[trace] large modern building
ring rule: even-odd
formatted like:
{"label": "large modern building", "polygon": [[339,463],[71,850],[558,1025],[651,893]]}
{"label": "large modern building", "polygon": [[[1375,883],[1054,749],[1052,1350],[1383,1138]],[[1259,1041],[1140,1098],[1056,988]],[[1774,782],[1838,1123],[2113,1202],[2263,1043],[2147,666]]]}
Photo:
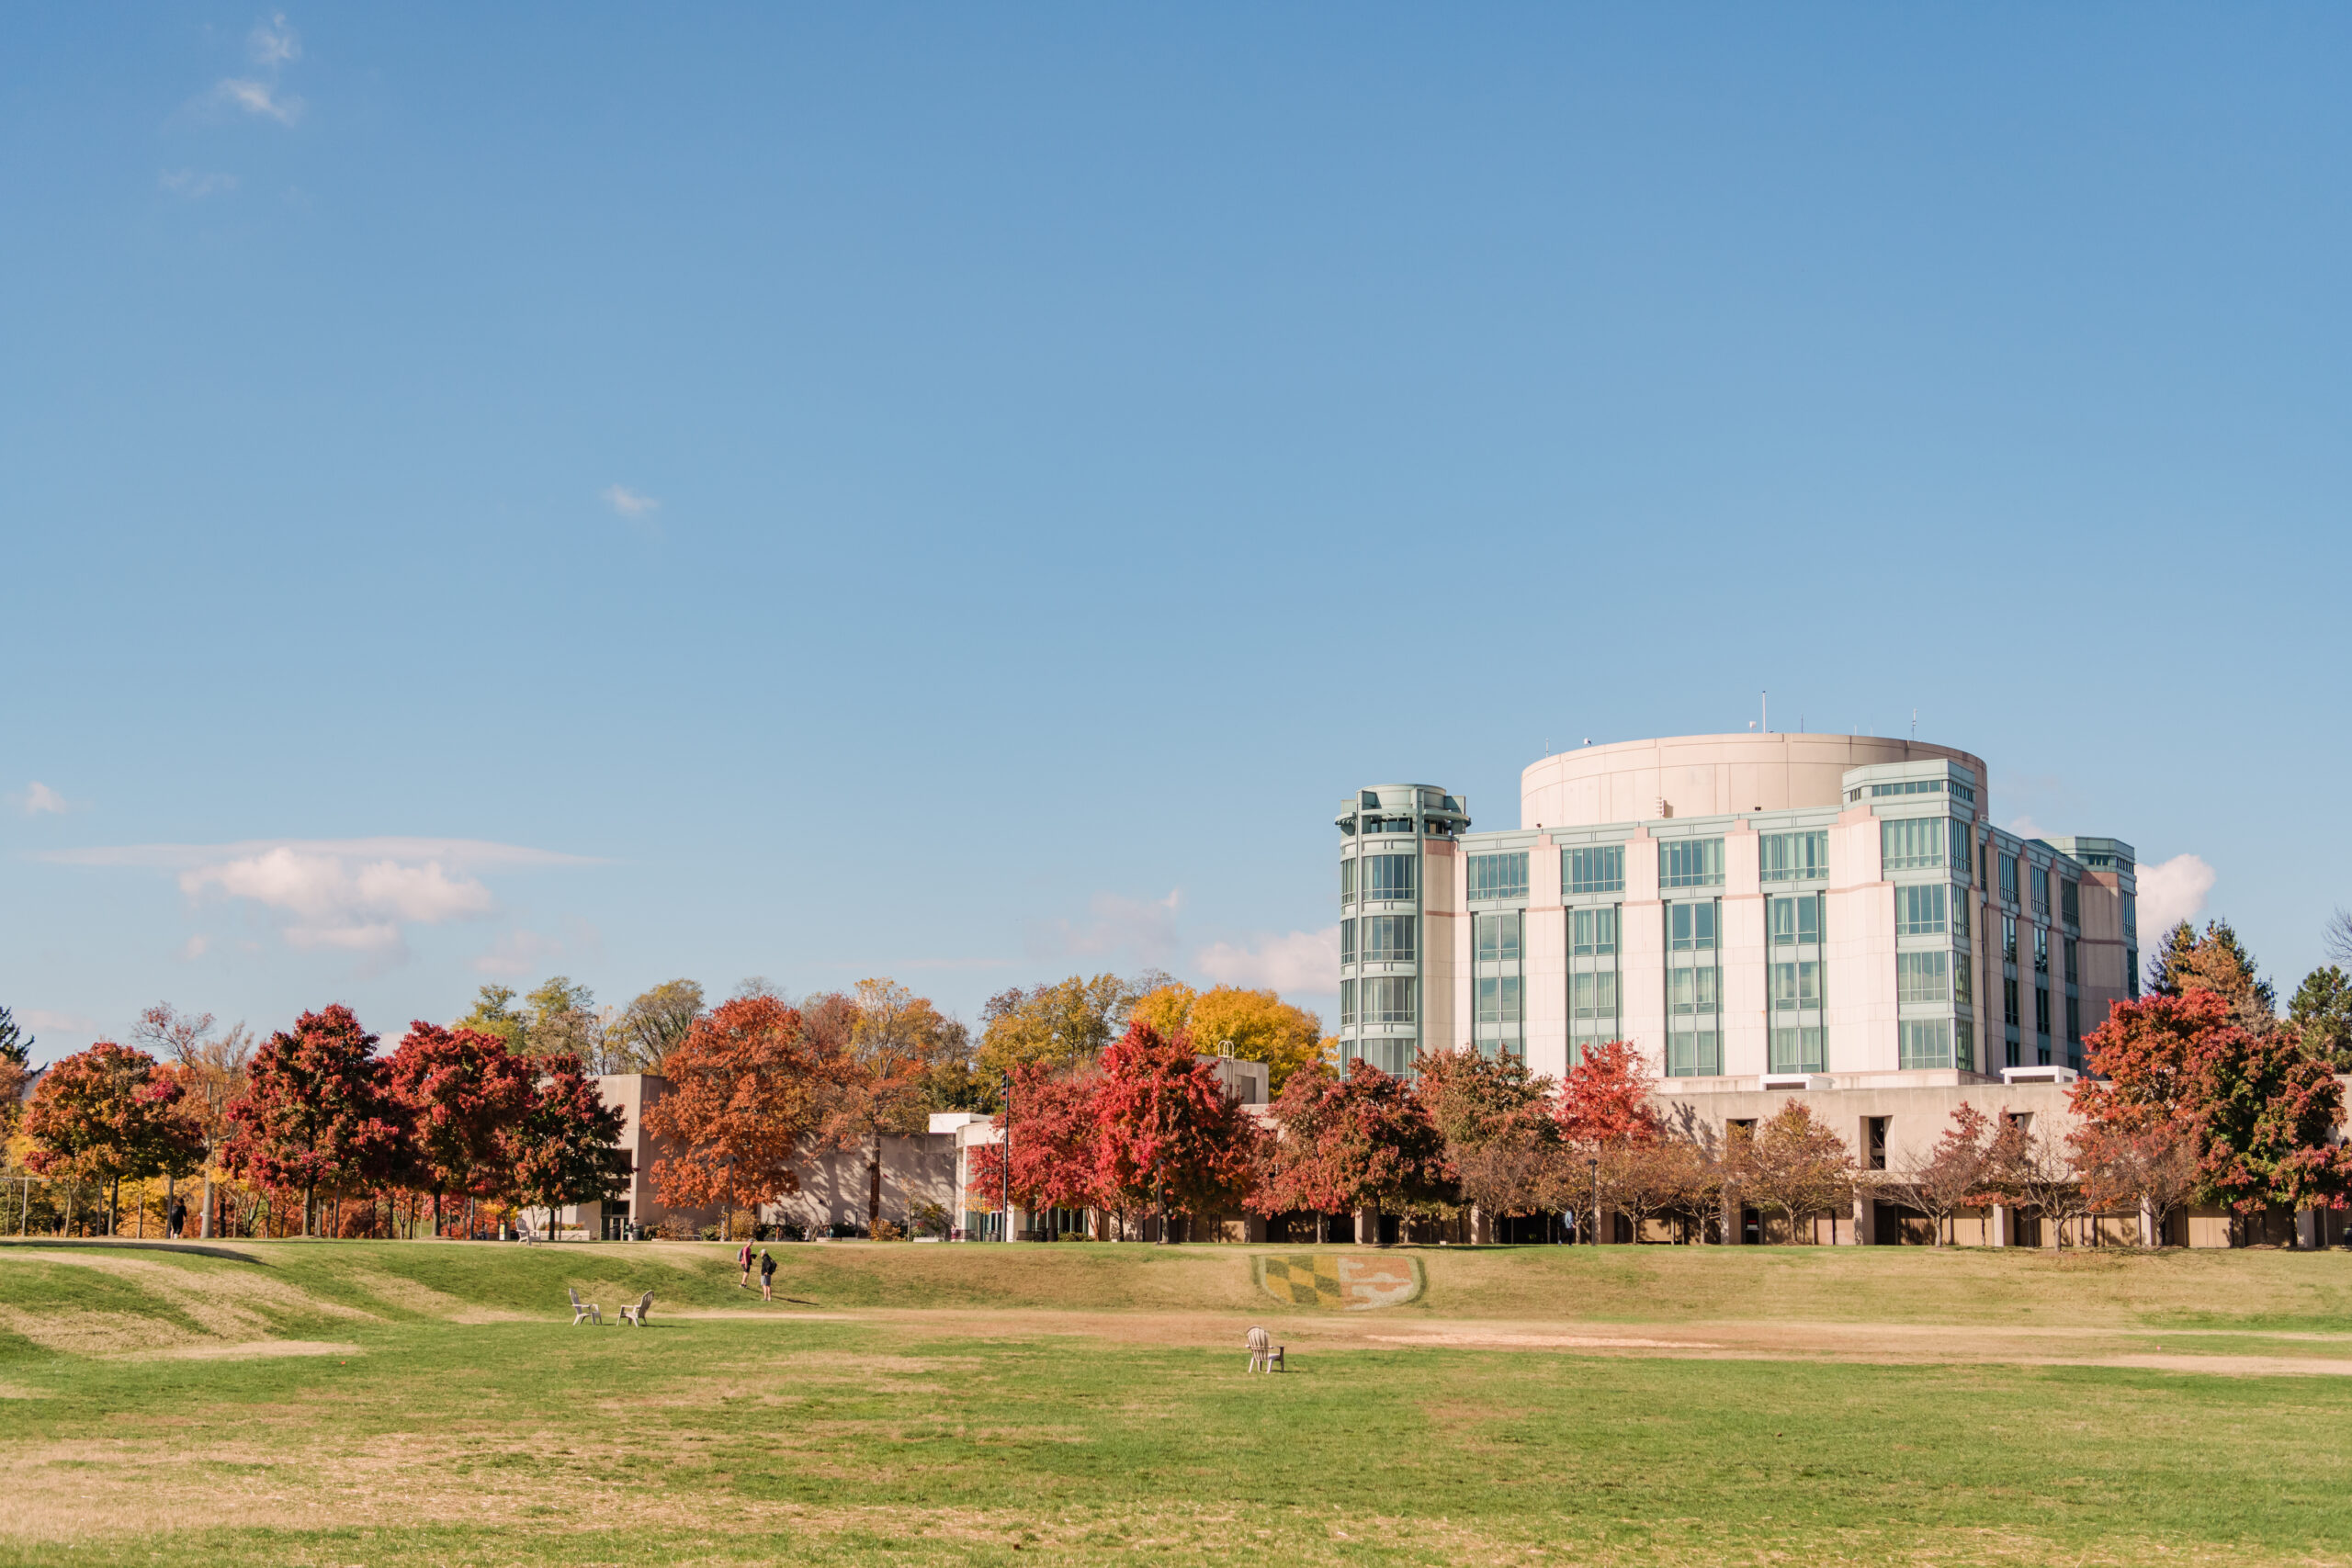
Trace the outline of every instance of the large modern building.
{"label": "large modern building", "polygon": [[1518,826],[1475,832],[1466,800],[1434,785],[1388,784],[1359,790],[1340,809],[1340,1057],[1407,1073],[1420,1050],[1475,1044],[1556,1077],[1591,1043],[1629,1040],[1677,1092],[1917,1087],[2067,1077],[2081,1066],[2082,1041],[2118,999],[2138,994],[2133,849],[2114,838],[2026,839],[1994,826],[1985,763],[1967,751],[1910,740],[1840,735],[1747,733],[1592,745],[1540,760],[1523,772]]}

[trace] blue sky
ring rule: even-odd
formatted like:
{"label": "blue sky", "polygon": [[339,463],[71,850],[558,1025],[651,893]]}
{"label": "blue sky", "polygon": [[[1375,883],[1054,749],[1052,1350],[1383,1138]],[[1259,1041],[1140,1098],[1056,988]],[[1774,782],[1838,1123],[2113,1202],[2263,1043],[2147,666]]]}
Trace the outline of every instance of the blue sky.
{"label": "blue sky", "polygon": [[1998,819],[2132,840],[2182,908],[2226,914],[2290,987],[2348,888],[2344,706],[2352,18],[2324,7],[1048,7],[247,9],[199,6],[14,12],[0,71],[0,494],[8,639],[0,717],[0,995],[55,1053],[117,1032],[155,998],[271,1027],[336,998],[383,1031],[461,1011],[476,985],[570,973],[611,1002],[678,974],[722,990],[756,973],[797,992],[888,972],[972,1018],[992,990],[1103,966],[1281,984],[1326,1007],[1336,805],[1358,784],[1416,779],[1467,792],[1480,826],[1515,826],[1517,773],[1549,745],[1744,728],[1769,687],[1775,727],[1917,732],[1987,757]]}

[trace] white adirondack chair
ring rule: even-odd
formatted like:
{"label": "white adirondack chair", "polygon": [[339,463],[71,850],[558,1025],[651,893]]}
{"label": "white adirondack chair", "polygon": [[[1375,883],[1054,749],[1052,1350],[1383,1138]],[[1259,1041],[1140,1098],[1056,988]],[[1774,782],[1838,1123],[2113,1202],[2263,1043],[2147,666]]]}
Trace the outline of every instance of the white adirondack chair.
{"label": "white adirondack chair", "polygon": [[1269,1373],[1284,1370],[1285,1347],[1273,1345],[1267,1331],[1259,1325],[1248,1331],[1247,1341],[1250,1355],[1249,1372],[1265,1371]]}
{"label": "white adirondack chair", "polygon": [[577,1325],[584,1320],[602,1325],[601,1309],[595,1303],[583,1302],[576,1289],[568,1287],[568,1292],[574,1313],[573,1325]]}
{"label": "white adirondack chair", "polygon": [[653,1292],[648,1290],[634,1306],[625,1305],[620,1309],[620,1320],[624,1325],[632,1324],[641,1327],[647,1325],[650,1309],[653,1300]]}

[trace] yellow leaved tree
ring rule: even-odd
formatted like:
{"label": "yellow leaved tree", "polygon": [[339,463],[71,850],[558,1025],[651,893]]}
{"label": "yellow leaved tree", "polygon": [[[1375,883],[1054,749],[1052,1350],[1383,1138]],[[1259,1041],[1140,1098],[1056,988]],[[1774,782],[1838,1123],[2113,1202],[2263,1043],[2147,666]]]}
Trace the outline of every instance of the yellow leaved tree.
{"label": "yellow leaved tree", "polygon": [[1151,990],[1134,1004],[1133,1016],[1167,1035],[1188,1030],[1194,1051],[1207,1055],[1228,1052],[1237,1058],[1268,1063],[1271,1091],[1278,1094],[1291,1072],[1316,1061],[1332,1061],[1337,1040],[1324,1036],[1318,1015],[1283,1000],[1276,992],[1220,985],[1204,993],[1172,980]]}

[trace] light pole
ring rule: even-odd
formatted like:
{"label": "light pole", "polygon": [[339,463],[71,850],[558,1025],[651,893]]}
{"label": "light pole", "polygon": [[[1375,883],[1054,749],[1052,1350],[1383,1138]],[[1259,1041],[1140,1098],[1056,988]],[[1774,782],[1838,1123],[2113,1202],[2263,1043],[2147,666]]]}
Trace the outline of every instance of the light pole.
{"label": "light pole", "polygon": [[1010,1197],[1010,1162],[1013,1106],[1010,1074],[1008,1070],[1000,1076],[1005,1108],[1005,1125],[1001,1145],[1001,1207],[1002,1240],[1009,1244],[1012,1239]]}
{"label": "light pole", "polygon": [[1598,1157],[1589,1157],[1588,1163],[1592,1190],[1592,1222],[1591,1245],[1599,1245],[1600,1222],[1600,1182],[1598,1173]]}

